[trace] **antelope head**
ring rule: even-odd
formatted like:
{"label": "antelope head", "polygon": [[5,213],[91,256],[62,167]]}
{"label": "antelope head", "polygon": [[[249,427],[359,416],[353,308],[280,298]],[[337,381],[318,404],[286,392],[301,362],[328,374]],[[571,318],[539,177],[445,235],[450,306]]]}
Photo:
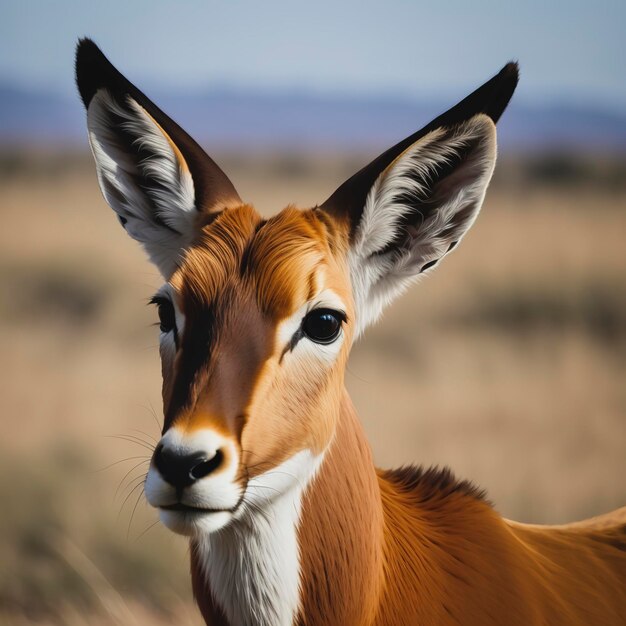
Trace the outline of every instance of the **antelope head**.
{"label": "antelope head", "polygon": [[344,370],[352,342],[416,278],[429,271],[457,245],[477,216],[496,160],[496,124],[517,83],[517,68],[513,63],[449,111],[378,157],[339,187],[322,205],[301,210],[290,206],[266,220],[240,198],[230,180],[189,135],[116,70],[90,40],[80,42],[77,56],[77,83],[86,108],[89,138],[103,195],[128,234],[141,243],[165,281],[153,299],[159,313],[164,415],[162,436],[153,454],[145,489],[148,502],[159,509],[162,522],[175,532],[196,536],[217,531],[267,507],[287,494],[299,492],[311,481],[335,435],[343,391]]}

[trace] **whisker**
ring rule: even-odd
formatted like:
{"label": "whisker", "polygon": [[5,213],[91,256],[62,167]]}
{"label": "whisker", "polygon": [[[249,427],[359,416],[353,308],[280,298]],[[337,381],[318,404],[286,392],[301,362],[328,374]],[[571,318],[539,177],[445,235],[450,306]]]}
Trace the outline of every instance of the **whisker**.
{"label": "whisker", "polygon": [[148,400],[151,412],[156,424],[158,433],[161,433],[161,426],[159,422],[157,414],[150,400]]}
{"label": "whisker", "polygon": [[306,486],[304,485],[298,477],[293,474],[290,473],[282,470],[277,470],[275,469],[263,474],[264,477],[268,477],[274,474],[280,474],[288,476],[294,479],[303,490],[304,490]]}
{"label": "whisker", "polygon": [[158,440],[156,439],[151,435],[141,430],[137,429],[132,429],[132,431],[139,433],[147,437],[150,441],[154,442],[154,444],[158,443]]}
{"label": "whisker", "polygon": [[[136,434],[125,433],[121,436],[125,436],[147,445],[152,445],[149,439],[147,440],[144,438]],[[132,429],[137,433],[141,433],[142,432],[136,429]],[[145,432],[141,434],[145,435]]]}
{"label": "whisker", "polygon": [[[260,503],[248,500],[244,500],[246,505],[252,512],[256,512],[257,514],[267,518],[269,513],[273,509],[269,508],[263,508]],[[264,494],[260,494],[267,504],[271,504],[271,500]],[[275,521],[275,515],[273,512],[272,517]]]}
{"label": "whisker", "polygon": [[121,514],[126,503],[133,493],[140,487],[142,487],[143,483],[145,479],[145,475],[139,483],[134,486],[125,498],[120,508],[120,512],[118,514],[118,521]]}
{"label": "whisker", "polygon": [[260,515],[264,514],[264,511],[258,503],[247,500],[243,500],[243,505],[252,513],[256,513]]}
{"label": "whisker", "polygon": [[92,471],[93,474],[97,473],[102,472],[121,463],[137,459],[149,460],[151,458],[147,456],[132,456],[114,462],[101,468]]}
{"label": "whisker", "polygon": [[158,518],[157,520],[152,523],[137,536],[135,540],[137,541],[143,537],[146,533],[157,525],[160,521]]}
{"label": "whisker", "polygon": [[348,365],[346,365],[346,371],[353,377],[361,382],[366,383],[371,383],[371,381],[359,375]]}
{"label": "whisker", "polygon": [[251,465],[247,465],[248,469],[258,469],[256,468],[272,465],[272,461],[262,461]]}
{"label": "whisker", "polygon": [[142,440],[138,438],[131,435],[104,435],[108,438],[113,438],[132,443],[144,447],[152,453],[153,451],[153,446]]}
{"label": "whisker", "polygon": [[131,514],[127,530],[126,538],[128,541],[130,534],[130,532],[132,524],[137,507],[144,493],[143,487],[138,495],[133,508]]}
{"label": "whisker", "polygon": [[[114,495],[114,502],[120,490],[123,486],[123,484],[128,476],[136,469],[146,462],[146,460],[144,459],[132,467],[124,476],[119,483]],[[129,482],[131,482],[135,479],[131,479],[131,481]]]}
{"label": "whisker", "polygon": [[257,484],[248,484],[247,489],[266,489],[271,490],[277,493],[278,494],[282,494],[283,492],[276,488],[270,486]]}
{"label": "whisker", "polygon": [[256,456],[260,456],[259,454],[252,451],[248,450],[242,448],[241,451],[243,453],[252,455]]}
{"label": "whisker", "polygon": [[123,507],[129,495],[133,493],[136,488],[144,482],[144,477],[141,475],[135,477],[124,487],[128,490],[124,500],[122,504]]}

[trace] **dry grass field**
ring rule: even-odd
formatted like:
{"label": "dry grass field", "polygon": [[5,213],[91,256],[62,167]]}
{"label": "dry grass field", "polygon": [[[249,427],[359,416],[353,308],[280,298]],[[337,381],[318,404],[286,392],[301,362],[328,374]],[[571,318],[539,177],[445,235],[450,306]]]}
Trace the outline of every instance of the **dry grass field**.
{"label": "dry grass field", "polygon": [[[429,278],[408,292],[354,348],[346,380],[381,466],[411,463],[450,465],[456,473],[480,484],[503,515],[530,522],[557,523],[597,514],[626,503],[626,193],[622,185],[526,183],[514,162],[505,163],[475,226],[459,249]],[[185,541],[162,529],[141,498],[141,481],[160,418],[160,378],[154,310],[145,304],[161,281],[138,247],[127,238],[100,196],[91,164],[86,157],[39,156],[6,164],[0,179],[0,487],[0,624],[201,624],[191,603]],[[260,159],[228,156],[223,163],[243,196],[267,214],[292,202],[305,207],[322,200],[357,166],[359,159],[286,157]]]}

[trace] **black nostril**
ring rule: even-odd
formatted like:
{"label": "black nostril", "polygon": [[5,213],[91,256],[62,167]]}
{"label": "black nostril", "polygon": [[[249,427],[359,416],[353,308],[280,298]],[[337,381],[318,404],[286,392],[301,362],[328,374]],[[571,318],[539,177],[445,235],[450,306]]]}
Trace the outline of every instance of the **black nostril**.
{"label": "black nostril", "polygon": [[186,487],[198,480],[207,476],[214,471],[222,464],[224,457],[223,451],[219,450],[209,459],[204,451],[191,454],[182,454],[169,450],[161,445],[158,445],[155,450],[153,459],[156,467],[164,480],[179,489]]}
{"label": "black nostril", "polygon": [[208,475],[220,466],[223,460],[223,455],[222,451],[218,449],[215,454],[211,459],[205,459],[190,469],[190,477],[194,480],[198,480]]}

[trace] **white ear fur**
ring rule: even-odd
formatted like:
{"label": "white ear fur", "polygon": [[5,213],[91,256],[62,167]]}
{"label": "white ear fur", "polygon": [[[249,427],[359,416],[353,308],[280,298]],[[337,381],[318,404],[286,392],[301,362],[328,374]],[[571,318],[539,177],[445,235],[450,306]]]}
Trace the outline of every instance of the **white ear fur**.
{"label": "white ear fur", "polygon": [[146,110],[130,97],[126,97],[126,106],[122,106],[103,88],[93,96],[87,111],[89,138],[97,169],[98,178],[103,195],[130,236],[142,243],[151,259],[165,278],[169,278],[177,266],[181,253],[192,241],[195,233],[197,214],[193,179],[184,158],[172,140]]}
{"label": "white ear fur", "polygon": [[361,218],[356,230],[349,257],[351,277],[357,313],[357,334],[378,318],[384,307],[421,274],[431,267],[452,249],[469,229],[480,209],[496,161],[496,140],[495,125],[488,116],[480,114],[455,127],[435,129],[414,143],[382,172],[369,192]]}

